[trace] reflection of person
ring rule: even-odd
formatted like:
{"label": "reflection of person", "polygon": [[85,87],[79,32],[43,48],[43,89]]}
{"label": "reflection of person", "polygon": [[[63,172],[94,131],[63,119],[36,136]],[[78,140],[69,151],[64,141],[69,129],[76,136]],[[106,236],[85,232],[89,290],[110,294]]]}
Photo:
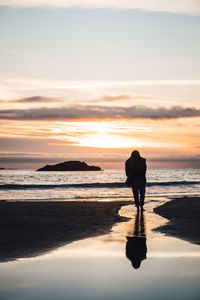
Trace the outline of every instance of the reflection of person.
{"label": "reflection of person", "polygon": [[135,206],[136,206],[138,210],[140,206],[143,211],[144,200],[145,196],[146,175],[146,159],[142,158],[140,155],[139,151],[135,150],[132,153],[130,158],[126,161],[125,165],[125,169],[127,177],[126,184],[127,182],[128,186],[132,187],[133,194],[134,196]]}
{"label": "reflection of person", "polygon": [[131,261],[133,268],[137,269],[139,268],[142,261],[142,260],[146,259],[147,248],[146,243],[145,225],[144,220],[143,212],[139,213],[140,212],[137,212],[135,218],[135,222],[134,226],[133,235],[132,237],[130,236],[127,237],[126,250],[126,254],[127,258]]}

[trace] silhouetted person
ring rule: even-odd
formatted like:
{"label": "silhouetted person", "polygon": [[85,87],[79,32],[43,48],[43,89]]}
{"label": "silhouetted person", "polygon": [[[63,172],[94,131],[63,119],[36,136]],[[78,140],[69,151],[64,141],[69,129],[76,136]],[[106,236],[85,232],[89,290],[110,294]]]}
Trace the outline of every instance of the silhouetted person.
{"label": "silhouetted person", "polygon": [[126,254],[127,258],[131,261],[133,268],[137,269],[139,268],[142,261],[142,260],[146,259],[147,248],[146,243],[145,225],[144,221],[143,212],[139,213],[141,212],[138,211],[135,218],[133,237],[128,236],[127,238],[126,249]]}
{"label": "silhouetted person", "polygon": [[139,210],[139,205],[143,211],[143,208],[145,195],[146,177],[146,159],[141,157],[139,151],[135,150],[132,153],[130,158],[126,161],[125,165],[125,169],[127,178],[126,182],[128,186],[132,187],[133,194],[134,196],[135,205]]}

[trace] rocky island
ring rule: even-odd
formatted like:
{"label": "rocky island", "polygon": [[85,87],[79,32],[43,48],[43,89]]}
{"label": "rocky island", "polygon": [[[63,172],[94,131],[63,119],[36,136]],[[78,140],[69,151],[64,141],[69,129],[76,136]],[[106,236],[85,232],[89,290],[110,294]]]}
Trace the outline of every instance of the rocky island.
{"label": "rocky island", "polygon": [[99,171],[103,170],[99,167],[97,166],[90,166],[85,163],[86,162],[76,161],[68,161],[60,163],[53,165],[47,165],[37,170],[38,171]]}

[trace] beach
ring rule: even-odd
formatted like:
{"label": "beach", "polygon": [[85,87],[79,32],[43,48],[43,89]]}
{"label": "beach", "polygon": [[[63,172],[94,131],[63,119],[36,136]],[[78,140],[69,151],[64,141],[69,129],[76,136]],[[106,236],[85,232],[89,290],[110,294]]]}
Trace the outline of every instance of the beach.
{"label": "beach", "polygon": [[[132,190],[125,185],[125,170],[108,169],[100,172],[87,171],[83,172],[37,172],[33,170],[0,170],[0,223],[1,228],[0,239],[0,262],[36,256],[78,240],[105,234],[109,232],[116,223],[124,220],[117,214],[120,208],[129,204],[133,204]],[[154,228],[158,227],[161,233],[184,238],[195,243],[199,243],[195,216],[197,216],[199,201],[191,196],[199,193],[200,186],[199,177],[199,169],[149,169],[147,173],[147,187],[145,205],[146,209],[145,213],[148,221],[147,227]],[[135,218],[135,206],[129,205],[123,217]],[[162,207],[155,208],[155,212],[160,214],[164,219],[152,213],[154,208],[163,204],[164,202],[168,202]],[[165,221],[166,217],[172,221],[160,229]],[[167,201],[174,196],[182,198],[171,202]],[[183,213],[187,213],[187,223]],[[180,201],[176,208],[176,201]],[[190,208],[188,203],[193,203]],[[184,197],[190,195],[188,199]]]}
{"label": "beach", "polygon": [[[108,300],[133,299],[175,299],[179,300],[198,299],[200,291],[199,286],[199,268],[200,260],[198,240],[198,223],[199,198],[189,197],[170,201],[165,198],[154,200],[147,198],[145,204],[145,210],[139,218],[133,201],[111,201],[107,202],[97,201],[90,202],[84,201],[47,202],[41,201],[36,202],[0,201],[0,278],[0,298],[12,300],[57,299],[61,300],[86,299]],[[135,269],[127,255],[128,242],[135,245],[130,251],[136,254],[141,247],[140,238],[132,236],[137,233],[137,228],[144,228],[143,245],[145,249],[146,259],[142,260],[139,268]],[[191,220],[196,228],[195,232],[191,228],[188,237],[184,235]],[[166,220],[167,215],[171,222],[163,227],[163,231],[159,228]],[[193,212],[188,211],[188,203],[193,203]],[[188,222],[184,222],[187,215]],[[175,218],[178,223],[173,223]],[[182,231],[178,230],[181,226]]]}
{"label": "beach", "polygon": [[154,207],[154,212],[168,219],[169,221],[167,224],[156,229],[168,235],[180,238],[188,241],[193,243],[200,244],[200,235],[199,231],[200,225],[200,197],[185,197],[180,198],[176,199],[172,199],[171,201],[164,204],[155,208]]}
{"label": "beach", "polygon": [[0,262],[14,260],[19,258],[36,256],[76,240],[104,234],[109,232],[114,224],[127,219],[118,215],[118,211],[121,206],[129,204],[129,201],[119,201],[104,203],[106,202],[11,202],[1,201],[0,204]]}
{"label": "beach", "polygon": [[[119,216],[118,212],[121,207],[134,202],[128,201],[96,202],[14,202],[0,201],[0,224],[1,228],[0,239],[0,262],[8,261],[26,257],[31,257],[39,255],[74,241],[105,234],[111,231],[112,227],[118,222],[130,220],[128,218]],[[200,244],[199,230],[200,220],[200,215],[199,211],[200,197],[185,197],[174,199],[160,206],[154,208],[154,212],[169,220],[164,226],[154,229],[167,235],[176,237],[187,240],[193,243]]]}

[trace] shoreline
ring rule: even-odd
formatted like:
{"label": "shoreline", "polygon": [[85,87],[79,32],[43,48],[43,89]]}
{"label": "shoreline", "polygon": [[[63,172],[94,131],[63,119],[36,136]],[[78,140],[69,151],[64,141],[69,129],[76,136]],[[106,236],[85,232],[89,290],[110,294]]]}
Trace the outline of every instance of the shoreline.
{"label": "shoreline", "polygon": [[[123,201],[101,202],[96,201],[84,202],[85,201],[49,202],[45,201],[41,202],[18,202],[0,201],[0,224],[1,228],[0,235],[0,262],[4,262],[41,255],[66,244],[79,240],[109,233],[117,222],[128,221],[128,218],[120,216],[118,213],[121,207],[127,205],[132,204],[132,201]],[[157,214],[169,220],[165,225],[158,227],[154,230],[159,231],[167,235],[179,238],[196,244],[200,244],[200,236],[199,232],[200,224],[200,197],[184,197],[180,198],[174,198],[160,206],[156,206],[153,210]]]}
{"label": "shoreline", "polygon": [[200,235],[199,231],[200,225],[200,196],[188,197],[186,196],[181,198],[172,198],[171,201],[167,202],[160,206],[154,208],[154,212],[167,219],[168,219],[168,223],[155,229],[153,229],[163,233],[167,235],[179,238],[195,244],[200,244]]}
{"label": "shoreline", "polygon": [[118,212],[121,207],[130,203],[129,201],[97,202],[13,202],[1,201],[0,204],[0,262],[5,262],[15,260],[21,258],[33,257],[42,254],[71,242],[82,239],[105,234],[111,231],[114,224],[129,219],[119,216]]}

